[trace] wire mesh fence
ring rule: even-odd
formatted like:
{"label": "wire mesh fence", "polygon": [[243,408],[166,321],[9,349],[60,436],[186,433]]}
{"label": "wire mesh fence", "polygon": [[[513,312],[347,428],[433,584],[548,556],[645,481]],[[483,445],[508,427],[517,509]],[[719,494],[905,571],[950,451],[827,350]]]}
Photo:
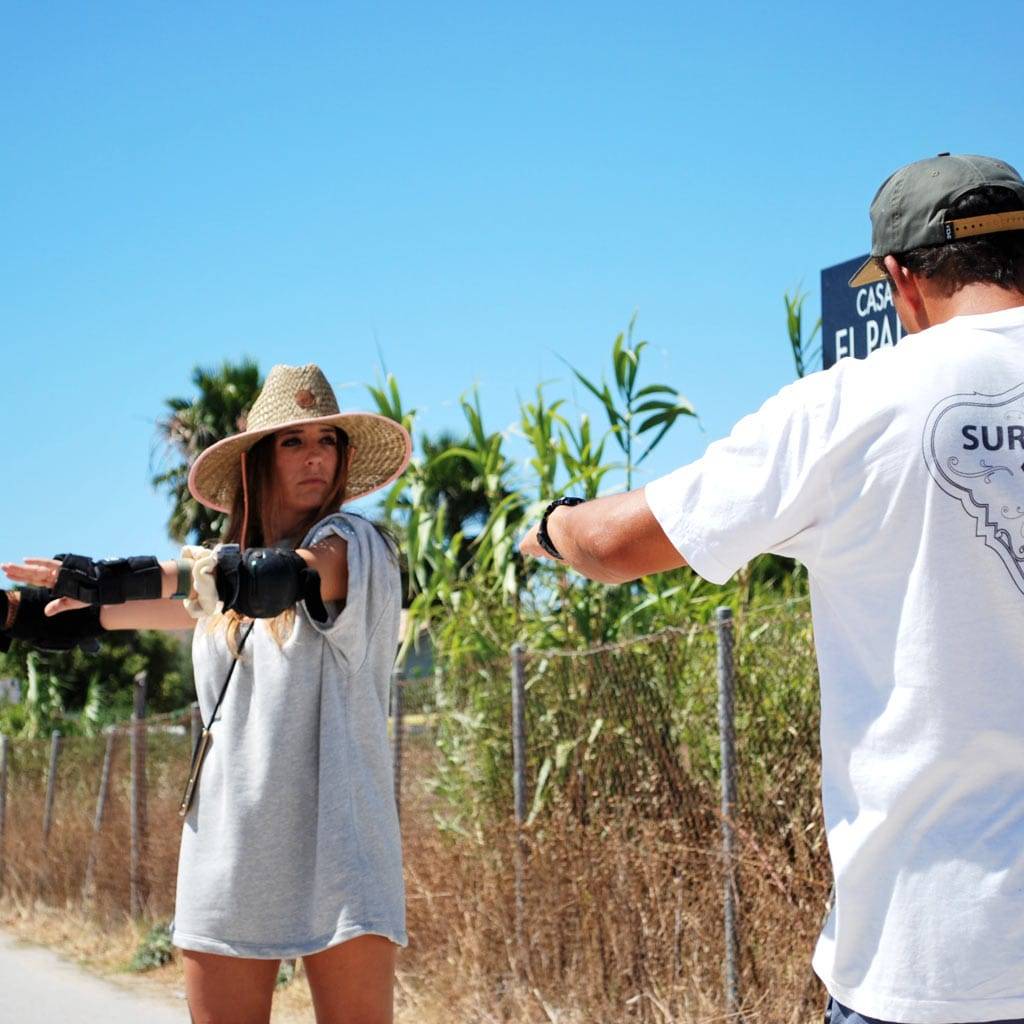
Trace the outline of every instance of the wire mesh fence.
{"label": "wire mesh fence", "polygon": [[[527,651],[485,663],[466,663],[417,679],[395,678],[391,728],[405,855],[411,946],[402,961],[424,988],[452,979],[452,1005],[475,991],[505,1020],[707,1021],[729,1015],[752,1022],[813,1020],[820,996],[807,962],[831,886],[819,800],[817,675],[809,615],[801,609],[739,618],[732,626],[732,715],[736,770],[731,801],[723,807],[720,638],[714,624],[689,626],[589,652]],[[166,919],[172,912],[181,821],[176,811],[192,747],[188,711],[148,723],[141,788],[132,786],[130,724],[109,737],[63,739],[54,774],[50,739],[8,741],[5,786],[0,793],[0,892],[9,899],[83,905],[99,915],[135,913]],[[518,659],[521,681],[521,756],[514,757],[513,683]],[[143,792],[142,835],[132,835],[133,793]],[[52,825],[43,840],[48,787],[53,795]],[[143,861],[133,888],[133,842]],[[725,908],[731,892],[732,926]]]}
{"label": "wire mesh fence", "polygon": [[[421,831],[422,818],[403,811],[410,876],[411,931],[424,944],[480,974],[480,987],[492,993],[526,992],[522,1019],[559,1019],[681,1021],[723,1019],[798,1021],[819,1018],[822,993],[809,968],[809,954],[829,898],[830,874],[820,805],[819,702],[811,620],[805,605],[740,617],[729,626],[733,778],[723,777],[722,647],[716,623],[695,625],[590,651],[512,651],[507,658],[448,667],[442,684],[422,689],[423,700],[436,700],[426,773],[405,771],[403,801],[414,791],[444,826],[440,834]],[[427,779],[433,802],[421,794]]]}
{"label": "wire mesh fence", "polygon": [[[145,814],[132,830],[131,729],[125,727],[105,736],[63,738],[54,774],[50,774],[52,740],[18,740],[9,744],[8,779],[2,853],[2,893],[21,902],[41,900],[57,905],[85,904],[102,915],[131,911],[153,917],[169,914],[172,903],[180,827],[177,805],[191,747],[184,726],[173,732],[162,726],[147,731],[144,772]],[[48,793],[52,794],[52,822],[47,835],[44,826]],[[133,880],[131,850],[137,848],[142,867]]]}

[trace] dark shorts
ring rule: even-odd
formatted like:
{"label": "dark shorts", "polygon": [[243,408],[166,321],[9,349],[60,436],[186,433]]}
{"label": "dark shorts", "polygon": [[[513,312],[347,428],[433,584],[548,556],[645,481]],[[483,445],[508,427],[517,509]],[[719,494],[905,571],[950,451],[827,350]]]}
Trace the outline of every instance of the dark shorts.
{"label": "dark shorts", "polygon": [[[851,1010],[829,997],[824,1018],[825,1024],[898,1024],[898,1022],[888,1022],[872,1017],[863,1016]],[[1024,1019],[1017,1018],[1013,1020],[993,1021],[986,1024],[1024,1024]],[[977,1024],[977,1022],[951,1022],[947,1024]]]}

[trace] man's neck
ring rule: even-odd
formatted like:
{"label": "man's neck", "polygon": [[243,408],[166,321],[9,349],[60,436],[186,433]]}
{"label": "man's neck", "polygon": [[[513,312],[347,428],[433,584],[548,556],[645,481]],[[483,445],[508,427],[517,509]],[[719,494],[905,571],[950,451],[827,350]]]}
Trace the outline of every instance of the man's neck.
{"label": "man's neck", "polygon": [[958,316],[982,314],[996,312],[1017,307],[1024,306],[1024,292],[1002,288],[993,284],[975,284],[965,286],[950,296],[935,295],[929,296],[928,309],[930,325],[942,323]]}

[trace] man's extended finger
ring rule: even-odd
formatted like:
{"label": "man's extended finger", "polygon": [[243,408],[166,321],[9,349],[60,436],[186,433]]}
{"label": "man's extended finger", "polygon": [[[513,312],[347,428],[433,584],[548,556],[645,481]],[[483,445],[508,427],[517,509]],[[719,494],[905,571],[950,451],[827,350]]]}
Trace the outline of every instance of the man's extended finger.
{"label": "man's extended finger", "polygon": [[24,563],[28,565],[33,565],[42,566],[48,569],[59,569],[63,563],[59,560],[47,558],[34,558],[28,557],[24,559]]}

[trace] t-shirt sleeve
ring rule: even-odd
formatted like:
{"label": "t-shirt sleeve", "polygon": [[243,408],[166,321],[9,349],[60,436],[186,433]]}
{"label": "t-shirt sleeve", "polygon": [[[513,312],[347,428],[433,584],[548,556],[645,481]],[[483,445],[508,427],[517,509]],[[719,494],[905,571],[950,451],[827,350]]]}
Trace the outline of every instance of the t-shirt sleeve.
{"label": "t-shirt sleeve", "polygon": [[397,621],[401,603],[401,584],[397,556],[372,524],[358,517],[338,513],[323,520],[315,526],[301,546],[307,549],[335,535],[346,541],[348,566],[348,591],[343,606],[328,602],[328,622],[318,622],[306,611],[304,602],[299,603],[311,625],[324,635],[354,669],[363,662],[369,645],[385,619],[390,615]]}
{"label": "t-shirt sleeve", "polygon": [[753,557],[766,551],[797,558],[809,565],[819,541],[827,493],[825,474],[828,427],[828,381],[818,374],[790,385],[765,402],[759,410],[739,421],[729,436],[710,445],[703,457],[645,485],[645,496],[650,509],[671,542],[697,574],[714,583],[722,584]]}

